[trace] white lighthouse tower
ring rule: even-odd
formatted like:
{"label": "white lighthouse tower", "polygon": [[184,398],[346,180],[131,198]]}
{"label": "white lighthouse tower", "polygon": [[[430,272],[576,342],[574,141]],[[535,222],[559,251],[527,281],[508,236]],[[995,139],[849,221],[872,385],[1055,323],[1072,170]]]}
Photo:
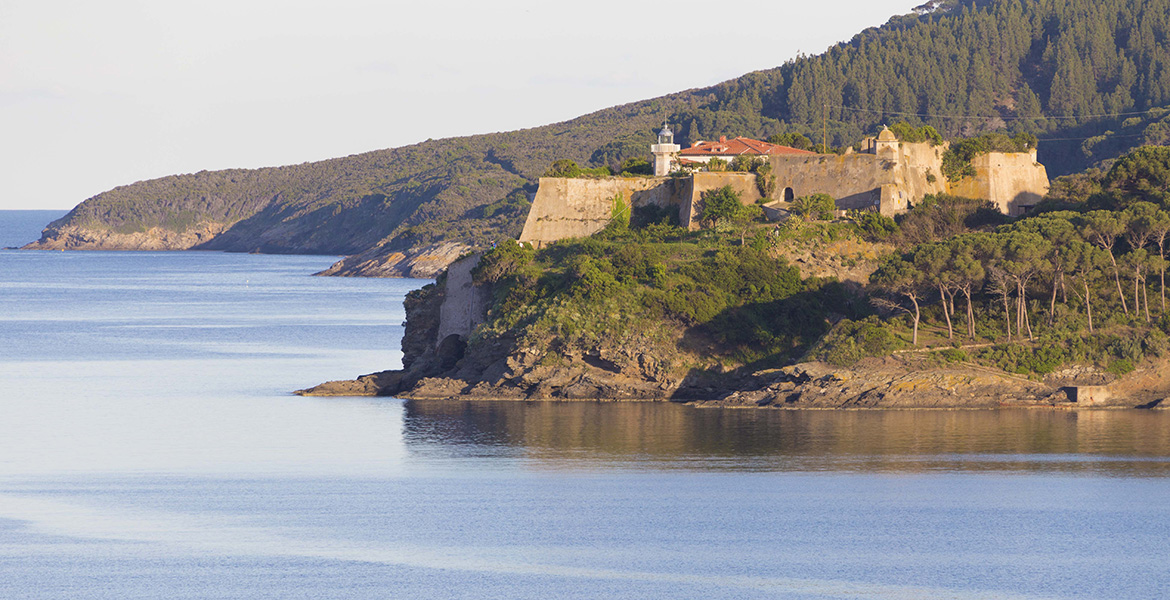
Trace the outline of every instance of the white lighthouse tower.
{"label": "white lighthouse tower", "polygon": [[654,176],[665,176],[669,174],[676,155],[681,150],[680,146],[674,143],[673,138],[673,132],[669,129],[668,124],[664,123],[664,127],[658,134],[658,143],[651,146],[651,151],[654,156]]}

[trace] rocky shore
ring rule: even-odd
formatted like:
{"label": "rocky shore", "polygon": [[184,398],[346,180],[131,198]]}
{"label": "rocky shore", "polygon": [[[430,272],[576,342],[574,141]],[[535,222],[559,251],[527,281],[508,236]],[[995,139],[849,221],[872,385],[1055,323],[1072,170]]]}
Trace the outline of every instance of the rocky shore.
{"label": "rocky shore", "polygon": [[[541,372],[529,372],[523,377],[504,377],[495,381],[469,381],[453,377],[413,377],[409,371],[386,371],[360,377],[356,380],[328,382],[296,393],[311,396],[392,396],[411,399],[446,399],[516,401],[658,401],[684,402],[707,407],[802,409],[978,409],[1025,407],[1076,408],[1170,408],[1170,402],[1162,402],[1170,390],[1146,388],[1135,394],[1114,394],[1104,401],[1087,403],[1075,401],[1077,386],[1062,386],[1046,381],[1034,381],[968,364],[924,369],[894,359],[866,361],[857,367],[845,369],[822,363],[803,363],[719,384],[697,385],[687,380],[665,385],[625,385],[614,376],[600,376],[579,365],[549,374],[549,379],[540,379]],[[1120,391],[1133,387],[1133,381],[1147,380],[1161,369],[1153,367],[1102,388]]]}
{"label": "rocky shore", "polygon": [[207,222],[181,232],[159,227],[155,227],[140,231],[122,232],[81,227],[74,225],[50,225],[39,240],[25,245],[22,249],[39,250],[105,250],[160,251],[187,250],[208,242],[224,232],[228,225]]}
{"label": "rocky shore", "polygon": [[385,246],[381,246],[344,258],[325,270],[315,274],[323,276],[416,278],[428,279],[434,278],[444,271],[453,261],[473,250],[470,246],[455,242],[444,242],[414,247],[404,250],[394,250]]}
{"label": "rocky shore", "polygon": [[411,293],[406,300],[407,324],[402,343],[404,369],[368,374],[353,380],[327,382],[295,393],[314,396],[392,396],[411,399],[471,399],[513,401],[610,401],[685,402],[702,406],[798,409],[933,409],[1022,407],[1091,408],[1170,408],[1170,360],[1145,365],[1121,379],[1092,367],[1074,367],[1036,380],[969,363],[942,363],[930,352],[907,352],[879,359],[870,358],[848,368],[813,362],[748,373],[716,367],[681,367],[701,361],[701,355],[666,356],[671,341],[651,338],[602,343],[586,351],[575,348],[548,348],[549,344],[499,337],[490,345],[479,344],[469,353],[467,340],[479,319],[454,309],[478,304],[474,296],[485,292],[470,285],[470,264],[457,264],[439,282]]}

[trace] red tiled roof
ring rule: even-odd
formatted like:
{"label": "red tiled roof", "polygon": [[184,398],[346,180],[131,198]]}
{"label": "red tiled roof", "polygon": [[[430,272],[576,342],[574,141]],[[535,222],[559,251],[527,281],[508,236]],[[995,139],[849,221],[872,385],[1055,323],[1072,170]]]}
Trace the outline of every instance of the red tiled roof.
{"label": "red tiled roof", "polygon": [[816,153],[812,152],[743,137],[738,137],[729,140],[724,138],[716,142],[699,142],[689,148],[684,149],[679,152],[680,156],[726,156],[749,155],[781,155],[788,154],[811,155]]}

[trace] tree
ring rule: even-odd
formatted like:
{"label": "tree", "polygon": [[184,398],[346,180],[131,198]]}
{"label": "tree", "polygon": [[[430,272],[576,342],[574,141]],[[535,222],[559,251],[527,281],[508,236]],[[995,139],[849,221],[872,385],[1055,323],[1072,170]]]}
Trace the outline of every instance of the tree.
{"label": "tree", "polygon": [[[1070,241],[1079,237],[1070,219],[1075,217],[1077,213],[1065,212],[1055,212],[1023,220],[1011,226],[1010,230],[1034,233],[1049,241],[1049,249],[1046,255],[1052,283],[1048,323],[1054,323],[1056,298],[1059,290],[1065,290],[1065,276],[1070,269],[1065,248]],[[1067,290],[1063,301],[1067,304]]]}
{"label": "tree", "polygon": [[1170,215],[1160,210],[1151,220],[1151,237],[1158,247],[1159,251],[1159,262],[1154,265],[1158,268],[1160,275],[1160,289],[1162,314],[1166,313],[1165,273],[1167,269],[1166,264],[1166,244],[1168,235],[1170,235]]}
{"label": "tree", "polygon": [[618,172],[623,175],[654,175],[654,167],[649,161],[643,158],[634,157],[625,160],[619,167]]}
{"label": "tree", "polygon": [[576,162],[570,159],[561,159],[553,162],[549,169],[544,173],[543,177],[568,178],[575,178],[580,176],[582,172]]}
{"label": "tree", "polygon": [[797,198],[792,202],[789,210],[794,214],[801,217],[806,221],[819,220],[831,220],[835,217],[836,207],[835,200],[830,196],[826,194],[814,194]]}
{"label": "tree", "polygon": [[919,323],[921,319],[920,300],[923,285],[922,274],[914,265],[900,256],[893,256],[875,271],[870,280],[879,290],[898,298],[903,298],[912,304],[909,308],[900,302],[878,296],[871,297],[871,301],[877,306],[887,310],[905,312],[913,317],[913,328],[912,343],[917,347]]}
{"label": "tree", "polygon": [[722,172],[728,170],[728,162],[718,157],[712,157],[706,164],[706,169],[711,172]]}
{"label": "tree", "polygon": [[726,221],[734,218],[742,206],[739,195],[731,186],[727,185],[719,189],[703,191],[700,195],[702,207],[700,213],[700,220],[714,226],[720,221]]}
{"label": "tree", "polygon": [[1083,220],[1083,229],[1086,239],[1100,247],[1105,251],[1112,266],[1118,293],[1125,314],[1129,314],[1127,303],[1120,282],[1120,272],[1113,251],[1117,238],[1125,231],[1126,226],[1118,214],[1104,210],[1097,210],[1085,214]]}
{"label": "tree", "polygon": [[1145,308],[1145,320],[1150,323],[1151,318],[1149,313],[1148,300],[1146,293],[1146,277],[1150,263],[1150,258],[1146,250],[1138,248],[1122,256],[1121,264],[1127,275],[1132,277],[1134,289],[1134,307],[1135,313],[1140,312],[1143,304]]}
{"label": "tree", "polygon": [[948,330],[948,339],[953,340],[954,338],[951,314],[953,310],[953,290],[956,286],[949,267],[951,256],[949,244],[941,243],[918,246],[913,253],[913,266],[921,275],[923,282],[938,290]]}
{"label": "tree", "polygon": [[1155,203],[1165,208],[1170,208],[1170,147],[1145,146],[1120,159],[1110,170],[1105,179],[1105,186],[1117,205],[1124,206],[1133,201],[1143,201]]}
{"label": "tree", "polygon": [[1046,263],[1044,259],[1051,246],[1047,240],[1035,233],[1019,232],[1013,232],[1005,234],[996,234],[1001,237],[1002,251],[1000,255],[999,265],[1012,279],[1016,288],[1016,312],[1017,316],[1016,329],[1021,332],[1026,329],[1030,340],[1034,340],[1034,337],[1027,308],[1027,294],[1029,283],[1039,272]]}
{"label": "tree", "polygon": [[805,136],[799,133],[789,132],[790,133],[776,134],[768,138],[769,143],[790,147],[803,150],[810,150],[813,146],[813,142]]}
{"label": "tree", "polygon": [[1101,272],[1107,261],[1105,251],[1091,244],[1078,240],[1072,240],[1066,247],[1068,262],[1072,269],[1080,279],[1084,293],[1082,299],[1085,305],[1089,331],[1094,332],[1091,303],[1092,283],[1101,276]]}
{"label": "tree", "polygon": [[752,229],[755,223],[761,220],[764,216],[763,210],[759,205],[753,204],[740,206],[731,219],[731,224],[740,237],[740,245],[744,246],[747,233]]}
{"label": "tree", "polygon": [[977,234],[968,234],[952,238],[946,242],[950,252],[949,267],[954,285],[964,294],[966,301],[967,330],[969,339],[974,339],[976,334],[972,295],[973,291],[981,288],[986,277],[986,271],[979,256],[979,246]]}

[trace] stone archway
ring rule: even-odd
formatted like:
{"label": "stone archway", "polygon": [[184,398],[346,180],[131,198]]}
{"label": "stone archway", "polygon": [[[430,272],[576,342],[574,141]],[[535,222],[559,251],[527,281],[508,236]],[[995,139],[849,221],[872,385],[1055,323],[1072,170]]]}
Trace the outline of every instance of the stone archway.
{"label": "stone archway", "polygon": [[793,188],[789,187],[785,187],[783,191],[783,200],[786,202],[792,202],[796,197]]}

